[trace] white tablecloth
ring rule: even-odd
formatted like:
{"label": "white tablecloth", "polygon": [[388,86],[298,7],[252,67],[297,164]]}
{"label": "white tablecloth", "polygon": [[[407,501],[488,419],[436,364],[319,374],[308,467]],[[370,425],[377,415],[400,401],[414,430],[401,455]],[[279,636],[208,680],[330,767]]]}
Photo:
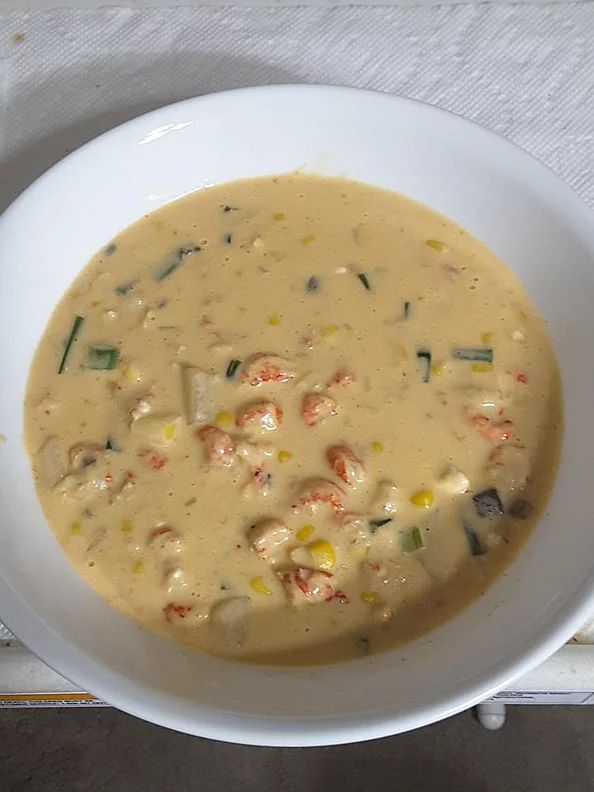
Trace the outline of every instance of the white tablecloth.
{"label": "white tablecloth", "polygon": [[414,97],[460,113],[513,140],[547,164],[594,206],[594,2],[548,5],[466,5],[435,7],[287,7],[101,8],[1,12],[0,0],[0,209],[48,166],[93,136],[137,114],[175,100],[215,90],[260,83],[315,82],[355,85]]}

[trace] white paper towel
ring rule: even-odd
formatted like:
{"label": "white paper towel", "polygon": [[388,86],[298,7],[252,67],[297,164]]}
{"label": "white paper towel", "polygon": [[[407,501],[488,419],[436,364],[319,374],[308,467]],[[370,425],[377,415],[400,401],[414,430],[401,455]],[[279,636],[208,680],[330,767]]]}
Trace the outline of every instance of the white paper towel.
{"label": "white paper towel", "polygon": [[100,132],[135,115],[171,101],[215,90],[260,83],[311,82],[350,84],[414,97],[458,112],[511,139],[545,162],[594,206],[594,3],[566,3],[554,5],[474,5],[439,7],[243,8],[101,9],[10,12],[0,16],[0,210],[35,176],[68,152]]}

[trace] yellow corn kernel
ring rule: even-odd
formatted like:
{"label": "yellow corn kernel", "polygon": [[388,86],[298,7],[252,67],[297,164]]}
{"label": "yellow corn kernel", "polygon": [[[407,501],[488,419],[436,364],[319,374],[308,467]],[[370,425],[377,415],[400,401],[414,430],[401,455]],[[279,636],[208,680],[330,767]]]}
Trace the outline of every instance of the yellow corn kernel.
{"label": "yellow corn kernel", "polygon": [[493,333],[491,332],[483,332],[481,335],[481,342],[484,344],[492,343],[491,342],[493,338]]}
{"label": "yellow corn kernel", "polygon": [[166,441],[171,441],[175,435],[176,431],[176,423],[172,422],[165,425],[163,431],[163,436]]}
{"label": "yellow corn kernel", "polygon": [[100,306],[102,303],[102,301],[100,300],[94,300],[93,302],[92,300],[91,306],[95,308]]}
{"label": "yellow corn kernel", "polygon": [[373,441],[371,444],[372,451],[377,454],[381,454],[384,450],[384,446],[381,442],[377,441]]}
{"label": "yellow corn kernel", "polygon": [[284,220],[285,220],[285,214],[282,212],[276,212],[274,213],[273,213],[272,217],[275,222],[280,222]]}
{"label": "yellow corn kernel", "polygon": [[271,591],[267,587],[262,576],[257,576],[252,579],[250,583],[251,588],[257,593],[266,595],[270,595]]}
{"label": "yellow corn kernel", "polygon": [[484,373],[493,371],[493,364],[489,362],[476,362],[471,365],[472,372],[477,373]]}
{"label": "yellow corn kernel", "polygon": [[414,505],[418,507],[426,508],[430,508],[433,504],[434,498],[432,490],[424,490],[416,493],[410,498],[410,502]]}
{"label": "yellow corn kernel", "polygon": [[215,423],[221,426],[231,426],[233,422],[233,416],[231,412],[227,411],[220,411],[215,418]]}
{"label": "yellow corn kernel", "polygon": [[314,241],[315,240],[315,236],[314,234],[310,234],[305,236],[301,239],[301,244],[303,245],[307,245]]}
{"label": "yellow corn kernel", "polygon": [[432,364],[431,369],[432,374],[437,377],[441,376],[444,370],[444,364],[439,362]]}
{"label": "yellow corn kernel", "polygon": [[280,325],[281,321],[281,318],[277,315],[279,314],[272,314],[268,319],[267,321],[270,326],[276,326]]}
{"label": "yellow corn kernel", "polygon": [[316,540],[308,545],[307,548],[310,553],[317,568],[321,570],[328,570],[333,568],[336,563],[336,558],[334,550],[331,544],[325,540]]}
{"label": "yellow corn kernel", "polygon": [[447,250],[447,246],[443,243],[437,240],[430,239],[425,241],[425,245],[439,252],[443,252]]}
{"label": "yellow corn kernel", "polygon": [[137,368],[133,366],[126,366],[122,372],[125,379],[132,382],[140,382],[142,379],[142,372]]}
{"label": "yellow corn kernel", "polygon": [[284,463],[288,461],[292,458],[292,453],[286,450],[280,450],[278,453],[277,458],[280,463]]}
{"label": "yellow corn kernel", "polygon": [[377,600],[377,594],[372,591],[362,591],[360,595],[360,599],[364,602],[370,604],[374,604]]}
{"label": "yellow corn kernel", "polygon": [[297,541],[303,542],[307,541],[312,534],[316,531],[314,526],[310,524],[306,524],[299,529],[296,534]]}
{"label": "yellow corn kernel", "polygon": [[82,532],[82,527],[80,523],[81,522],[73,522],[70,527],[70,533],[73,535],[80,535]]}
{"label": "yellow corn kernel", "polygon": [[337,333],[339,329],[340,329],[338,325],[333,325],[325,327],[322,331],[323,338],[327,338],[331,337]]}
{"label": "yellow corn kernel", "polygon": [[121,528],[122,532],[127,533],[131,533],[133,530],[133,525],[131,521],[127,520],[123,520],[121,526]]}
{"label": "yellow corn kernel", "polygon": [[144,565],[142,561],[138,560],[134,563],[133,568],[133,574],[138,575],[138,574],[142,574],[144,570]]}

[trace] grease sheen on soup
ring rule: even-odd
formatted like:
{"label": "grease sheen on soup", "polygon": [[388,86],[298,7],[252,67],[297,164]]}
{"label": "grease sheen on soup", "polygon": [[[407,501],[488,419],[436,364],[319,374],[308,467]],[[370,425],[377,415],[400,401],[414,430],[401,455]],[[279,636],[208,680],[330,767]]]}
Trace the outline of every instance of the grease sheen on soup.
{"label": "grease sheen on soup", "polygon": [[492,254],[456,224],[402,196],[346,180],[294,175],[236,182],[196,192],[149,215],[121,233],[88,264],[57,306],[36,352],[26,398],[26,437],[40,501],[53,531],[77,572],[115,607],[152,631],[214,654],[262,662],[313,663],[347,659],[409,641],[446,621],[484,592],[525,540],[546,502],[556,466],[561,419],[557,369],[544,324],[514,275]]}

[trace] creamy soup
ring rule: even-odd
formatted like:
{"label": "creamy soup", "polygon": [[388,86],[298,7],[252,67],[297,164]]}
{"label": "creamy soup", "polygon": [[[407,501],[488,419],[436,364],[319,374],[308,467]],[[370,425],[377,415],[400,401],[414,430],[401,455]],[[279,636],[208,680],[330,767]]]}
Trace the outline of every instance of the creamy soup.
{"label": "creamy soup", "polygon": [[26,398],[26,439],[41,505],[74,569],[112,605],[152,631],[213,654],[262,662],[299,663],[333,662],[392,647],[426,633],[478,598],[512,559],[544,507],[556,466],[561,420],[557,369],[544,324],[514,275],[466,231],[432,211],[401,196],[346,180],[294,175],[232,183],[194,193],[147,216],[114,238],[86,267],[57,306],[36,352]]}

